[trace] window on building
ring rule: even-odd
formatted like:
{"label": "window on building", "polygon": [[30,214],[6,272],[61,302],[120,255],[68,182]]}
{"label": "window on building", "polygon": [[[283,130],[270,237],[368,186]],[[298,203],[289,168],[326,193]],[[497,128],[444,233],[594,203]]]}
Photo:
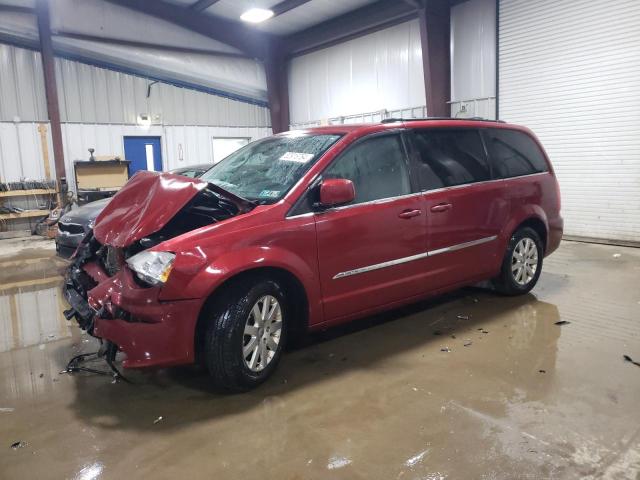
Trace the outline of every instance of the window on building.
{"label": "window on building", "polygon": [[214,163],[217,163],[229,155],[250,142],[250,138],[238,137],[239,138],[231,137],[227,138],[219,137],[215,137],[212,139],[213,143],[213,159]]}

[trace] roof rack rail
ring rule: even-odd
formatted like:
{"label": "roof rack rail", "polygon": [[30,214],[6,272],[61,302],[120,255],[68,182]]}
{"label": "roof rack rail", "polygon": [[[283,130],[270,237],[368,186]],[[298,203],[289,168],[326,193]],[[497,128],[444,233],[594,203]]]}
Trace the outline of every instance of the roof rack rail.
{"label": "roof rack rail", "polygon": [[427,117],[423,118],[390,118],[384,119],[380,122],[384,124],[389,123],[401,122],[418,121],[434,121],[443,120],[466,121],[480,121],[496,123],[506,123],[502,120],[496,120],[488,119],[481,117],[458,118],[454,117]]}

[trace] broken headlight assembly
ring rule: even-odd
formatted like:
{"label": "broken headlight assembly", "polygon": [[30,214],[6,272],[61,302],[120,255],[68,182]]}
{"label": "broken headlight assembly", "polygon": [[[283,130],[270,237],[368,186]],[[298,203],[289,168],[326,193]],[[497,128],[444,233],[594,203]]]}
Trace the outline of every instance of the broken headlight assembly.
{"label": "broken headlight assembly", "polygon": [[175,257],[174,253],[158,251],[143,251],[127,259],[126,262],[130,269],[136,273],[139,279],[153,286],[159,286],[164,284],[167,280],[172,269]]}

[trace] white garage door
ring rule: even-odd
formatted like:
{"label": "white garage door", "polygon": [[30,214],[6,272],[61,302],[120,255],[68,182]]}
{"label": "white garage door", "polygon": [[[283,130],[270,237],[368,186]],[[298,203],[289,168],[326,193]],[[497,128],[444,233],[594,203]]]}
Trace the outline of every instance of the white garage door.
{"label": "white garage door", "polygon": [[535,131],[543,142],[554,165],[561,185],[566,235],[640,242],[640,1],[636,0],[499,0],[499,115],[501,119],[527,125]]}

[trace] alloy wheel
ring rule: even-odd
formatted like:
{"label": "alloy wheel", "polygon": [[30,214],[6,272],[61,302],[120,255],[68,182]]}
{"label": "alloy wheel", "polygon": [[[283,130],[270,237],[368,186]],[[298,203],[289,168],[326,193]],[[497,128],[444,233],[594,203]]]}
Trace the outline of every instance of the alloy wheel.
{"label": "alloy wheel", "polygon": [[517,284],[524,286],[528,284],[535,276],[538,265],[538,249],[536,244],[530,237],[525,237],[519,241],[513,251],[511,262],[511,269],[513,278]]}
{"label": "alloy wheel", "polygon": [[243,339],[243,358],[246,366],[253,372],[261,372],[270,363],[278,351],[282,330],[282,309],[277,299],[269,294],[259,298],[252,308],[245,325]]}

